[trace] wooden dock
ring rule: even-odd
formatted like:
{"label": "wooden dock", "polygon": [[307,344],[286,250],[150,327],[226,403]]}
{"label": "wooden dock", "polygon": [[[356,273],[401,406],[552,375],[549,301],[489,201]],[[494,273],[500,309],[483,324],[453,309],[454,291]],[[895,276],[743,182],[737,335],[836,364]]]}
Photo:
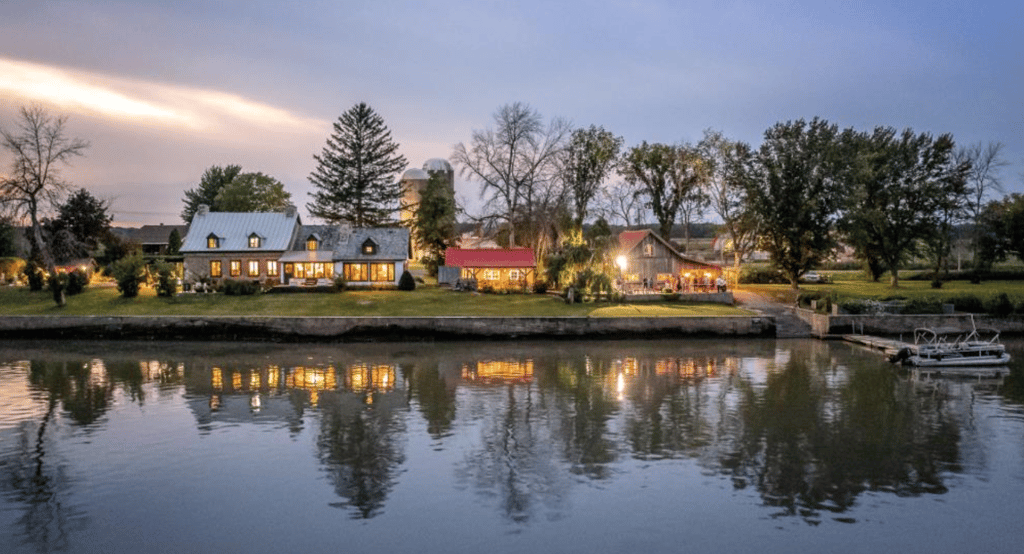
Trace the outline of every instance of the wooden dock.
{"label": "wooden dock", "polygon": [[842,340],[874,349],[883,351],[888,356],[894,355],[903,348],[911,346],[907,343],[899,340],[868,335],[856,334],[849,334],[847,335],[842,335]]}

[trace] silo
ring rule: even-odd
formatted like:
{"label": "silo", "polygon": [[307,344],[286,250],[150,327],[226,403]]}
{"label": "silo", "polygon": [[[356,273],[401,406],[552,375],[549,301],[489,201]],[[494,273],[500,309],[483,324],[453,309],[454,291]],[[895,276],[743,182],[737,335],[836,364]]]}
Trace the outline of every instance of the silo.
{"label": "silo", "polygon": [[420,202],[422,190],[426,187],[429,177],[426,171],[414,168],[410,168],[403,173],[400,182],[403,194],[401,201],[400,220],[404,225],[414,219],[416,210]]}

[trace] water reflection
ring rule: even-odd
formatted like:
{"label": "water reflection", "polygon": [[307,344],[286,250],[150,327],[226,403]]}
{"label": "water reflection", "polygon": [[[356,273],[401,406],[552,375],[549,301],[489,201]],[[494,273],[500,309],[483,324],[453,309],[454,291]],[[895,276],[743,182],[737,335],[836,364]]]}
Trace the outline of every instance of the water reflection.
{"label": "water reflection", "polygon": [[[142,406],[156,398],[186,406],[202,438],[251,426],[284,431],[295,441],[310,436],[319,470],[338,500],[329,503],[360,520],[384,514],[410,456],[411,429],[424,429],[437,452],[458,443],[459,460],[436,471],[450,474],[457,490],[472,490],[476,501],[517,526],[566,517],[575,488],[635,478],[635,462],[691,461],[739,491],[755,491],[771,517],[798,517],[814,525],[826,516],[841,519],[867,490],[905,496],[946,493],[951,474],[963,471],[965,461],[977,456],[969,397],[977,387],[1019,403],[1024,396],[1021,374],[1015,370],[1004,383],[928,385],[907,378],[874,356],[816,341],[577,343],[494,345],[374,345],[305,349],[263,346],[245,352],[188,345],[140,354],[135,352],[96,354],[105,347],[87,343],[60,353],[10,350],[0,360],[0,388],[11,403],[0,412],[0,473],[4,504],[19,509],[17,536],[45,552],[69,546],[69,534],[89,522],[84,499],[75,499],[76,482],[93,479],[94,468],[80,467],[60,452],[66,436],[108,433],[107,421],[126,406]],[[133,432],[148,433],[144,417]]]}

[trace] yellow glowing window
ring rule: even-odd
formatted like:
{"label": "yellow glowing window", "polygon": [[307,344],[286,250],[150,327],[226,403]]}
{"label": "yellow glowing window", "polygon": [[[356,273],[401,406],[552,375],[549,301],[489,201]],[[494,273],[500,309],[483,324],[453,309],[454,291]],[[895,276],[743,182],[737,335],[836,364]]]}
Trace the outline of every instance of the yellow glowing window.
{"label": "yellow glowing window", "polygon": [[218,248],[220,244],[220,240],[215,234],[210,234],[207,238],[207,247],[211,249]]}
{"label": "yellow glowing window", "polygon": [[483,280],[489,280],[494,281],[500,279],[500,271],[496,269],[488,269],[483,272]]}
{"label": "yellow glowing window", "polygon": [[241,260],[230,260],[230,277],[236,277],[240,276],[241,272]]}
{"label": "yellow glowing window", "polygon": [[258,235],[254,234],[249,236],[249,248],[260,248],[261,244],[261,239]]}
{"label": "yellow glowing window", "polygon": [[222,277],[222,262],[218,260],[210,261],[210,276],[216,278]]}
{"label": "yellow glowing window", "polygon": [[248,276],[255,277],[259,276],[260,272],[260,264],[258,260],[249,260],[247,265],[248,267]]}
{"label": "yellow glowing window", "polygon": [[274,261],[267,261],[267,276],[278,276],[278,262]]}
{"label": "yellow glowing window", "polygon": [[392,264],[382,263],[384,264],[370,264],[370,280],[376,282],[386,282],[394,280],[394,265]]}

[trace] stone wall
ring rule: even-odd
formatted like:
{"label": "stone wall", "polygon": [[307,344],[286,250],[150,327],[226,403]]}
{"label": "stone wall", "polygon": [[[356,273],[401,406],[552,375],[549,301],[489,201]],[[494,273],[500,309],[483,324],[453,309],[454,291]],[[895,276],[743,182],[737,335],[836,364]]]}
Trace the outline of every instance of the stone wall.
{"label": "stone wall", "polygon": [[798,317],[812,326],[814,336],[823,337],[830,335],[849,334],[896,335],[913,333],[916,328],[948,328],[971,329],[973,325],[982,328],[996,329],[1004,333],[1024,334],[1024,319],[1019,317],[999,318],[986,315],[962,314],[946,314],[896,315],[892,314],[868,315],[841,314],[837,315],[820,314],[807,309],[796,309]]}
{"label": "stone wall", "polygon": [[753,316],[634,318],[546,317],[274,317],[105,316],[0,316],[0,339],[104,339],[302,341],[370,341],[447,339],[565,338],[664,338],[700,335],[721,336],[775,336],[775,318]]}

